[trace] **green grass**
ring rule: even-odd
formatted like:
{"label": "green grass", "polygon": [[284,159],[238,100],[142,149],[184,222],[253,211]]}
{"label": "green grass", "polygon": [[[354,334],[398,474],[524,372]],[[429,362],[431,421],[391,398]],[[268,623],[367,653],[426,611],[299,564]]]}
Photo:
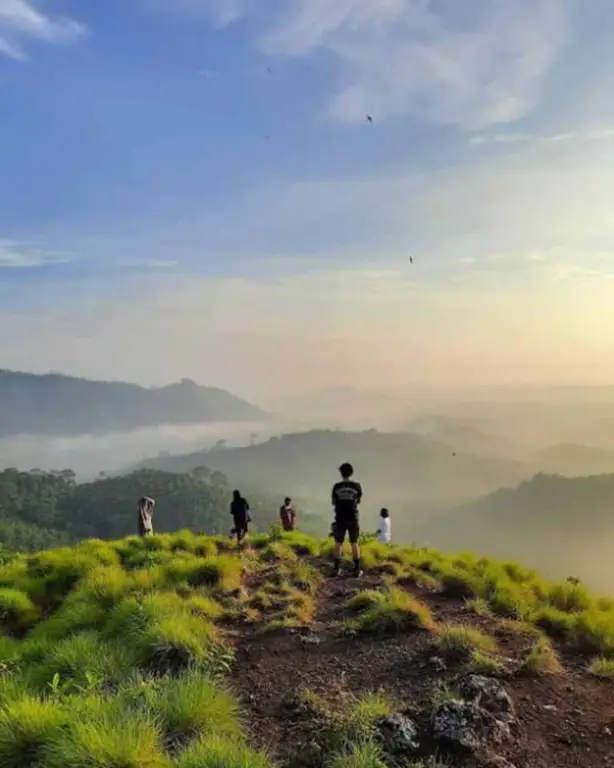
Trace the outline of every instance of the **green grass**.
{"label": "green grass", "polygon": [[272,764],[264,753],[255,751],[246,746],[242,741],[232,740],[226,737],[214,736],[200,740],[186,749],[175,763],[176,768],[272,768]]}
{"label": "green grass", "polygon": [[534,643],[522,661],[521,672],[532,675],[557,674],[562,673],[563,669],[562,665],[556,652],[549,640],[544,637],[540,637]]}
{"label": "green grass", "polygon": [[6,704],[0,712],[0,765],[4,768],[46,768],[47,764],[45,757],[47,752],[54,741],[62,732],[68,721],[67,713],[54,701],[27,696],[23,696]]}
{"label": "green grass", "polygon": [[381,591],[371,590],[360,592],[348,602],[348,608],[359,615],[347,623],[348,629],[359,632],[387,633],[415,629],[435,630],[435,623],[427,606],[400,588],[392,587]]}
{"label": "green grass", "polygon": [[87,719],[79,718],[63,733],[57,734],[50,746],[44,768],[64,768],[71,766],[82,768],[170,768],[171,762],[162,745],[162,735],[158,724],[151,718],[140,712],[118,712],[112,708]]}
{"label": "green grass", "polygon": [[241,739],[242,731],[237,704],[233,697],[214,683],[194,670],[190,670],[177,678],[167,677],[155,682],[147,696],[147,704],[148,708],[162,728],[166,743],[174,747],[181,746],[200,737],[219,736],[234,740]]}
{"label": "green grass", "polygon": [[383,760],[380,747],[374,742],[350,746],[333,756],[327,763],[327,768],[387,768],[386,764]]}
{"label": "green grass", "polygon": [[36,622],[39,612],[28,595],[20,590],[7,588],[0,589],[0,626],[10,632],[17,632],[27,630]]}
{"label": "green grass", "polygon": [[479,630],[466,625],[447,625],[440,628],[437,632],[435,643],[435,647],[447,660],[466,662],[476,651],[482,654],[494,654],[498,651],[496,640],[492,637]]}
{"label": "green grass", "polygon": [[[313,621],[331,545],[298,533],[257,534],[246,551],[237,551],[225,537],[207,537],[186,531],[112,542],[94,540],[33,555],[19,556],[0,566],[0,768],[272,768],[269,756],[249,749],[237,702],[222,684],[234,661],[228,637],[249,622],[254,632],[306,627]],[[494,638],[468,625],[437,626],[428,608],[413,593],[439,591],[451,598],[466,600],[468,610],[504,630],[517,633],[529,647],[521,661],[521,673],[539,675],[561,673],[560,661],[551,643],[555,641],[562,654],[570,650],[585,656],[588,671],[595,676],[614,680],[614,599],[593,597],[581,583],[547,584],[533,571],[515,563],[502,563],[465,553],[451,558],[427,548],[382,546],[369,537],[362,548],[367,571],[381,576],[382,589],[364,589],[338,610],[348,630],[378,634],[428,630],[429,642],[445,659],[462,661],[466,670],[492,675],[502,670]],[[307,694],[300,708],[301,727],[307,727],[319,749],[318,767],[382,768],[385,761],[377,745],[377,719],[399,708],[378,694],[354,698],[342,693],[327,703]],[[434,698],[453,695],[442,688]]]}
{"label": "green grass", "polygon": [[609,680],[614,680],[614,660],[601,657],[597,657],[591,661],[588,667],[588,672],[597,678]]}

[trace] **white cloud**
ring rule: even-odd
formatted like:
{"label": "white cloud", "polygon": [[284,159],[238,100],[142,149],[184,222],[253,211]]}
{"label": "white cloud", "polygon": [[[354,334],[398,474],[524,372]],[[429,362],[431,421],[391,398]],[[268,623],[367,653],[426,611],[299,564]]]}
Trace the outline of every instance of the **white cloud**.
{"label": "white cloud", "polygon": [[[305,57],[319,51],[329,55],[337,69],[336,90],[328,109],[329,117],[344,122],[362,122],[368,112],[379,120],[412,113],[436,122],[477,129],[494,124],[510,123],[526,115],[538,99],[543,78],[548,74],[568,36],[570,0],[470,0],[462,3],[452,0],[428,3],[423,0],[270,0],[264,4],[224,0],[192,0],[193,4],[216,12],[218,22],[232,22],[242,14],[257,15],[265,28],[257,44],[265,54]],[[265,5],[268,11],[267,21],[263,20]]]}
{"label": "white cloud", "polygon": [[25,45],[29,42],[38,41],[57,44],[72,42],[85,34],[87,28],[82,24],[71,18],[50,15],[38,7],[36,3],[31,0],[0,0],[0,53],[17,60],[25,58]]}
{"label": "white cloud", "polygon": [[578,130],[548,134],[497,133],[489,134],[482,133],[471,136],[469,140],[470,145],[477,146],[488,144],[534,144],[578,141],[583,142],[601,141],[614,139],[614,128],[606,128]]}
{"label": "white cloud", "polygon": [[4,240],[0,239],[0,269],[18,269],[35,268],[52,264],[61,264],[71,262],[72,258],[70,254],[51,251],[32,246],[32,245],[11,240]]}

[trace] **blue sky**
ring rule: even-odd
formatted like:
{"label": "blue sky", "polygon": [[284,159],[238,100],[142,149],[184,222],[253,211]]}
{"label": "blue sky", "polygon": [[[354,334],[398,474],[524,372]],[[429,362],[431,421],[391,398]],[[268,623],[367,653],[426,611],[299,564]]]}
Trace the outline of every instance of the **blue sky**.
{"label": "blue sky", "polygon": [[274,392],[361,381],[367,386],[397,387],[452,378],[459,382],[525,380],[608,380],[614,373],[611,359],[614,258],[614,190],[610,170],[614,159],[613,4],[605,0],[238,0],[0,0],[0,348],[3,366],[159,382],[187,375],[262,398]]}

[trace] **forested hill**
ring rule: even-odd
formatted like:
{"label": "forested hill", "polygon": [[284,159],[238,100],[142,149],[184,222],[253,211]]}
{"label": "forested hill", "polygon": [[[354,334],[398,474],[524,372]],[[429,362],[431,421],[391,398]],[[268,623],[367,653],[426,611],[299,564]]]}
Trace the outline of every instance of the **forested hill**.
{"label": "forested hill", "polygon": [[[151,495],[156,499],[155,528],[159,531],[174,531],[186,528],[209,534],[226,534],[230,528],[229,505],[232,490],[223,475],[201,468],[192,474],[178,475],[152,471],[142,471],[123,477],[102,479],[95,482],[77,485],[71,472],[52,473],[5,471],[0,473],[0,544],[15,550],[30,551],[91,537],[114,538],[136,533],[136,504],[141,495]],[[248,493],[255,526],[261,531],[278,522],[279,499],[256,493]],[[323,530],[321,522],[301,511],[301,529],[309,531]]]}
{"label": "forested hill", "polygon": [[0,370],[0,436],[23,434],[69,435],[82,434],[95,434],[169,424],[184,424],[223,421],[259,421],[267,416],[261,409],[223,390],[201,386],[187,379],[161,388],[145,388],[132,383],[94,381],[54,374],[40,375]]}
{"label": "forested hill", "polygon": [[554,577],[579,576],[595,589],[614,590],[614,574],[611,567],[614,536],[614,474],[570,478],[561,476],[541,474],[515,488],[501,489],[478,501],[464,505],[444,515],[429,520],[415,532],[416,539],[451,551],[468,550],[498,557],[518,558]]}

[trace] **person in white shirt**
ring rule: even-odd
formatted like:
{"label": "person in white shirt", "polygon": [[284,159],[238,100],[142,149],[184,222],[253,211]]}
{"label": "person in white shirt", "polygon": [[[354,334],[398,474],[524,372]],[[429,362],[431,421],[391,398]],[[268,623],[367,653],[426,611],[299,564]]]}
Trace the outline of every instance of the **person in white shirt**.
{"label": "person in white shirt", "polygon": [[380,512],[380,526],[377,532],[377,539],[379,543],[388,544],[391,542],[391,522],[388,509],[382,508]]}

